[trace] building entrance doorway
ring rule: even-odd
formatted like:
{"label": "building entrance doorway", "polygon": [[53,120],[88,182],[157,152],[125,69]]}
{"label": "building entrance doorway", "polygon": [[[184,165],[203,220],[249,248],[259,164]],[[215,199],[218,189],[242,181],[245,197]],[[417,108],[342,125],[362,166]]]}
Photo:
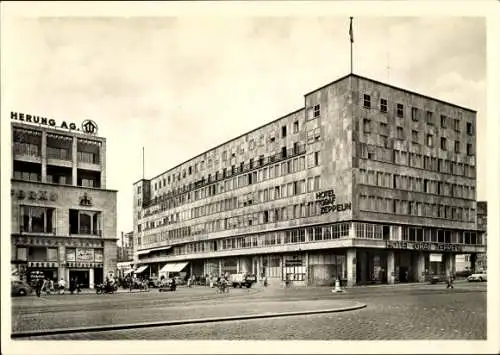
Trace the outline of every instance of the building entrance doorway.
{"label": "building entrance doorway", "polygon": [[404,266],[400,266],[399,269],[399,282],[404,283],[408,283],[409,281],[409,272],[408,267]]}
{"label": "building entrance doorway", "polygon": [[80,288],[89,288],[89,271],[87,270],[70,270],[69,273],[70,280],[74,278],[76,278],[77,281],[80,286]]}

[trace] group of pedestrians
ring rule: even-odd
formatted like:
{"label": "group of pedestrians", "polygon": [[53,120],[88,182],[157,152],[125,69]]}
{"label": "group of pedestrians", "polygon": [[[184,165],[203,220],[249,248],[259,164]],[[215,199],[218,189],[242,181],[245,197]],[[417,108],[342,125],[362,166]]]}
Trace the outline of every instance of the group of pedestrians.
{"label": "group of pedestrians", "polygon": [[[44,292],[46,296],[57,293],[60,294],[64,294],[66,287],[66,282],[63,277],[58,281],[56,286],[54,280],[49,278],[50,277],[46,277],[37,281],[35,285],[35,290],[37,297],[40,297]],[[70,282],[69,290],[73,295],[76,290],[78,294],[82,291],[79,284],[77,278],[71,278]]]}

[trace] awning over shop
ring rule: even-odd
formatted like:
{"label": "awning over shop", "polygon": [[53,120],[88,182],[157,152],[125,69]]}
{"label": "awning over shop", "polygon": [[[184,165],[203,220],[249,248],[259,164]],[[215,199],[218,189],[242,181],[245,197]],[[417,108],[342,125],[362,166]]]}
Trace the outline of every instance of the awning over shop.
{"label": "awning over shop", "polygon": [[124,275],[127,275],[133,272],[134,270],[135,269],[130,269],[126,271],[125,270]]}
{"label": "awning over shop", "polygon": [[145,271],[148,267],[148,265],[143,265],[145,266],[142,266],[137,269],[136,269],[134,273],[137,274],[139,274]]}
{"label": "awning over shop", "polygon": [[187,266],[188,262],[180,262],[178,263],[167,263],[160,271],[160,273],[169,272],[179,272],[181,271]]}
{"label": "awning over shop", "polygon": [[172,248],[171,246],[168,246],[164,247],[159,247],[146,250],[141,250],[136,253],[139,255],[145,255],[150,253],[156,251],[168,250]]}

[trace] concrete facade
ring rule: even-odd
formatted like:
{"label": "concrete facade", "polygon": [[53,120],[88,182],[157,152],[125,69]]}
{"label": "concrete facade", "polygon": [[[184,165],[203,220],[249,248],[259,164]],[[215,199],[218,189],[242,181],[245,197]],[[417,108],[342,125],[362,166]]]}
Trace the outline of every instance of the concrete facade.
{"label": "concrete facade", "polygon": [[[82,287],[93,287],[95,283],[102,282],[107,274],[115,274],[117,261],[116,242],[116,191],[106,189],[105,170],[106,139],[79,132],[17,122],[12,122],[13,170],[11,184],[11,260],[13,276],[23,279],[32,284],[40,277],[49,277],[55,281],[64,278],[68,286],[71,278],[77,278]],[[24,116],[13,112],[12,118],[18,120]]]}
{"label": "concrete facade", "polygon": [[349,75],[305,95],[303,108],[212,149],[151,179],[143,179],[134,184],[134,205],[135,263],[148,266],[152,275],[169,262],[190,261],[189,271],[197,270],[196,275],[210,275],[247,270],[277,285],[332,284],[336,278],[349,285],[379,282],[387,283],[424,281],[429,275],[453,272],[455,266],[448,255],[482,252],[485,246],[475,226],[476,206],[475,111],[355,75]]}

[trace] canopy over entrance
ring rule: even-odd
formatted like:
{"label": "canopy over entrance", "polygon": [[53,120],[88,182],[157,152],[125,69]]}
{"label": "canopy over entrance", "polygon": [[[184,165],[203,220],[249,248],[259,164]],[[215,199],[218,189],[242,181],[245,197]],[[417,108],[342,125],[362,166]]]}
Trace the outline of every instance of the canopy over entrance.
{"label": "canopy over entrance", "polygon": [[171,272],[180,272],[186,267],[189,262],[181,262],[177,263],[167,263],[160,271],[160,273]]}

